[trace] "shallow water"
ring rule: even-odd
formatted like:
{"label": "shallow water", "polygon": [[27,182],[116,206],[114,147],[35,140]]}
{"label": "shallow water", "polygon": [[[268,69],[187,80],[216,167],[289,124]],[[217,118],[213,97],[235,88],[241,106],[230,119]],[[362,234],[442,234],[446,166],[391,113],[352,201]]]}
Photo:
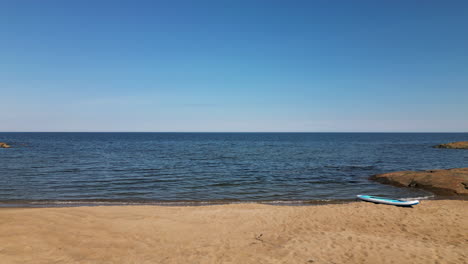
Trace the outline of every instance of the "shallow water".
{"label": "shallow water", "polygon": [[412,189],[392,187],[369,181],[368,177],[374,174],[402,170],[442,169],[468,166],[468,151],[430,148],[436,144],[454,141],[468,140],[468,133],[0,133],[0,141],[11,143],[12,149],[0,149],[0,202],[6,205],[11,204],[116,204],[148,203],[157,205],[162,202],[202,204],[206,202],[267,201],[271,203],[314,203],[318,201],[338,201],[354,199],[356,194],[368,194],[401,198],[431,196],[426,192]]}

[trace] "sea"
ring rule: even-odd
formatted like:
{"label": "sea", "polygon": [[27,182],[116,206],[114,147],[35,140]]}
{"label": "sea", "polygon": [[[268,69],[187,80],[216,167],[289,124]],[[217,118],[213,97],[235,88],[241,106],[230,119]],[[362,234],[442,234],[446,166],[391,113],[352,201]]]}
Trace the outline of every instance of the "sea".
{"label": "sea", "polygon": [[0,136],[0,142],[8,142],[13,148],[0,150],[0,206],[60,206],[145,204],[168,205],[197,205],[235,203],[295,204],[300,205],[347,202],[355,199],[357,194],[367,194],[398,198],[412,198],[427,199],[435,196],[429,192],[411,188],[399,188],[370,181],[369,177],[375,174],[406,170],[423,170],[468,167],[468,151],[431,148],[436,144],[468,140],[468,133],[47,133],[12,133],[2,132]]}

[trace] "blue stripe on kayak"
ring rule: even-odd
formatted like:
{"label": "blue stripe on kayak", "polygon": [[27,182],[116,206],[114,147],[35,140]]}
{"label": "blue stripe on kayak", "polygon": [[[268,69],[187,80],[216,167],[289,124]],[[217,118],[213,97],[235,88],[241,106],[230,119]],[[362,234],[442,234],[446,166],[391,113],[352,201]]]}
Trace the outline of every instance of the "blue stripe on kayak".
{"label": "blue stripe on kayak", "polygon": [[368,198],[384,201],[398,203],[405,203],[409,201],[398,200],[390,199],[389,199],[381,197],[371,196],[365,195],[361,195],[363,196],[359,196],[363,198]]}

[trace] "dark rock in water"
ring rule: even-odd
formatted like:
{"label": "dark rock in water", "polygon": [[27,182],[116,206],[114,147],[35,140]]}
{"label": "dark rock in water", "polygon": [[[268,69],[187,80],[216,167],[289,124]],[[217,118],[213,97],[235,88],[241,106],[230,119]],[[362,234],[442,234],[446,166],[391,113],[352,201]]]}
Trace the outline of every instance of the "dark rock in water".
{"label": "dark rock in water", "polygon": [[468,168],[457,168],[453,169],[418,171],[403,171],[381,174],[371,176],[370,179],[381,183],[399,186],[424,189],[440,195],[468,195]]}
{"label": "dark rock in water", "polygon": [[0,148],[10,148],[11,146],[3,142],[0,142]]}
{"label": "dark rock in water", "polygon": [[453,142],[445,144],[442,144],[434,146],[434,148],[438,148],[455,149],[468,149],[468,141],[461,141],[457,142]]}

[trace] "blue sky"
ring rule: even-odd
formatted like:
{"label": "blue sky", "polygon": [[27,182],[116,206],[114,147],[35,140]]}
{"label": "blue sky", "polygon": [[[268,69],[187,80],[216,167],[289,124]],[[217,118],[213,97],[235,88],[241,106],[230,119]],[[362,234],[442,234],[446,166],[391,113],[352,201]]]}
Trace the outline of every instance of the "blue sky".
{"label": "blue sky", "polygon": [[231,131],[390,132],[431,132],[435,131],[468,132],[468,1],[152,1],[0,1],[0,131]]}

